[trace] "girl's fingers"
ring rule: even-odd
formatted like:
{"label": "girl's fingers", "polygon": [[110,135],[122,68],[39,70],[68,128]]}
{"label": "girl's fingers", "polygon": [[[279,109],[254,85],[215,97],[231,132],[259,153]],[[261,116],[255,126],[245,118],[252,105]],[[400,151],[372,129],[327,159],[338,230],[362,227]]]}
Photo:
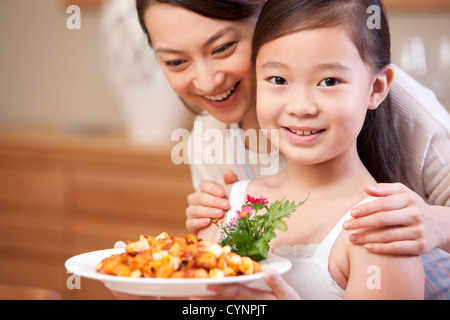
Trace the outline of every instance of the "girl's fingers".
{"label": "girl's fingers", "polygon": [[299,299],[297,292],[290,286],[286,283],[284,279],[274,270],[270,269],[267,273],[266,278],[266,282],[271,289],[272,289],[273,293],[278,299],[283,300],[295,300]]}
{"label": "girl's fingers", "polygon": [[235,300],[271,300],[275,299],[274,295],[271,292],[257,289],[254,289],[242,284],[231,284],[229,285],[212,285],[208,286],[208,290],[214,291],[217,294],[216,299]]}

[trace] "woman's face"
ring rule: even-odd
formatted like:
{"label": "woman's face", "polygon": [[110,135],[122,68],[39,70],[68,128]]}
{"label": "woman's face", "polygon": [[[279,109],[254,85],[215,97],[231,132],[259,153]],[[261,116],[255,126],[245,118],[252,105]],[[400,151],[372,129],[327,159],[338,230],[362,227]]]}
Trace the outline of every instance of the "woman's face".
{"label": "woman's face", "polygon": [[163,70],[171,86],[180,97],[198,106],[219,120],[226,123],[240,122],[249,109],[255,106],[255,94],[256,90],[254,68],[251,62],[251,44],[256,18],[238,21],[216,20],[204,17],[193,12],[174,5],[157,3],[150,6],[145,15],[145,20],[154,48]]}

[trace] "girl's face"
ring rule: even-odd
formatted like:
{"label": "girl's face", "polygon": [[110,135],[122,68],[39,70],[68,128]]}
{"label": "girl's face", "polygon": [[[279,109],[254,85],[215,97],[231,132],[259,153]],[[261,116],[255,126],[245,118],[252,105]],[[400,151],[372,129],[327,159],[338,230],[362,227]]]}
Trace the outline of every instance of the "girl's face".
{"label": "girl's face", "polygon": [[356,140],[364,122],[367,109],[377,108],[373,103],[372,89],[375,77],[361,59],[357,49],[343,28],[323,28],[300,32],[271,41],[261,47],[256,61],[257,83],[257,110],[260,126],[264,129],[279,129],[279,149],[290,159],[302,164],[311,164],[322,163],[340,156],[348,154],[355,155],[356,149]]}
{"label": "girl's face", "polygon": [[251,44],[256,18],[243,21],[227,21],[210,19],[179,7],[168,4],[152,4],[146,12],[145,19],[154,48],[163,70],[171,86],[180,97],[200,107],[222,122],[229,123],[240,122],[249,109],[255,106],[255,78],[254,69],[250,59],[251,55]]}

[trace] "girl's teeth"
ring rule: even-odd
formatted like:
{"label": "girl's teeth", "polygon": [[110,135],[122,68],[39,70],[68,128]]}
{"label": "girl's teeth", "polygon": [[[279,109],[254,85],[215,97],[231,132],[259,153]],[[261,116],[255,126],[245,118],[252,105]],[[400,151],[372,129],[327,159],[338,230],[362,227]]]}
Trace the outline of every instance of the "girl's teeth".
{"label": "girl's teeth", "polygon": [[311,131],[307,131],[307,130],[304,131],[290,130],[294,133],[298,135],[304,136],[308,136],[314,134],[316,134],[320,132],[320,130]]}

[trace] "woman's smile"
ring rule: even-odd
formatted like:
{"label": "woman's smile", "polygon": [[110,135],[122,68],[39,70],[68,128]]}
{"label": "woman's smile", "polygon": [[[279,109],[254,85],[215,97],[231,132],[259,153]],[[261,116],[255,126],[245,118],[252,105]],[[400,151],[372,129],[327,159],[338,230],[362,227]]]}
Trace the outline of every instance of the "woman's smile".
{"label": "woman's smile", "polygon": [[229,106],[234,103],[239,93],[239,87],[240,81],[239,81],[231,87],[224,92],[222,93],[211,95],[203,95],[202,98],[211,106],[215,108],[225,108]]}

